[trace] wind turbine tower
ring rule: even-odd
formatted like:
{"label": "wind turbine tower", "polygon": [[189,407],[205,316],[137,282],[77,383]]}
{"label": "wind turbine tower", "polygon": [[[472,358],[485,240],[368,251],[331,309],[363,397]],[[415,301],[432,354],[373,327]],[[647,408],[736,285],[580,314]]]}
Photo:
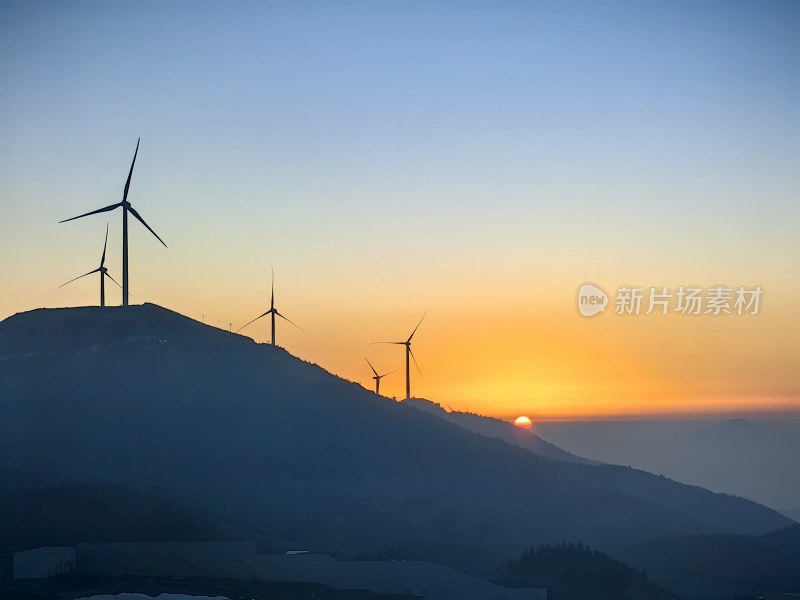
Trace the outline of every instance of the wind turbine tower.
{"label": "wind turbine tower", "polygon": [[105,308],[105,278],[107,277],[117,285],[119,285],[108,272],[108,269],[104,266],[106,254],[108,235],[108,224],[107,228],[100,267],[73,279],[59,286],[60,288],[76,280],[94,273],[100,273],[100,306]]}
{"label": "wind turbine tower", "polygon": [[379,396],[380,382],[382,380],[380,379],[397,371],[393,371],[383,374],[379,374],[369,360],[365,358],[366,361],[375,375],[371,378],[375,380],[375,394]]}
{"label": "wind turbine tower", "polygon": [[123,291],[122,306],[128,306],[129,302],[128,248],[128,214],[129,212],[143,225],[166,247],[165,243],[145,221],[133,207],[127,199],[129,191],[132,174],[139,148],[140,138],[139,138],[124,189],[122,201],[72,218],[60,221],[60,223],[71,221],[95,214],[114,210],[119,207],[122,207],[123,236],[123,246],[122,250],[123,268],[123,282],[122,287]]}
{"label": "wind turbine tower", "polygon": [[282,318],[302,331],[305,331],[299,326],[279,312],[275,306],[274,282],[275,283],[274,269],[272,269],[272,277],[271,296],[270,309],[265,312],[244,325],[237,330],[237,334],[244,328],[265,316],[270,315],[271,317],[271,344],[276,346],[276,316]]}
{"label": "wind turbine tower", "polygon": [[411,342],[416,332],[426,315],[427,311],[426,311],[406,341],[390,342],[376,342],[379,343],[401,345],[405,346],[405,357],[406,379],[406,399],[411,399],[410,371],[410,362],[412,359],[418,371],[421,372],[411,349]]}

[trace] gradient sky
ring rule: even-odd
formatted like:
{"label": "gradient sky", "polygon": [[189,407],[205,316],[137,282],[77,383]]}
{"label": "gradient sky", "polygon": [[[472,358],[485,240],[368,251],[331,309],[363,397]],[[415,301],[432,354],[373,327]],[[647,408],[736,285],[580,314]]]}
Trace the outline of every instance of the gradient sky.
{"label": "gradient sky", "polygon": [[[220,327],[239,326],[268,308],[270,264],[276,268],[278,308],[308,331],[279,326],[280,345],[342,376],[371,386],[365,355],[382,371],[402,368],[402,349],[368,342],[405,339],[425,309],[429,311],[414,344],[424,377],[414,374],[414,394],[484,414],[543,418],[800,410],[800,208],[800,4],[793,2],[712,2],[176,2],[1,2],[0,10],[0,318],[32,308],[97,303],[97,281],[87,278],[60,290],[57,285],[98,265],[106,221],[111,223],[108,267],[120,279],[121,217],[117,212],[59,225],[56,221],[119,201],[137,137],[143,138],[129,199],[169,246],[166,250],[137,223],[131,227],[131,288],[134,302],[154,302]],[[762,313],[756,317],[604,316],[585,320],[575,311],[575,290],[589,280],[612,292],[619,286],[762,285]],[[382,392],[403,396],[401,372],[384,379]],[[263,342],[269,333],[266,319],[244,331]]]}

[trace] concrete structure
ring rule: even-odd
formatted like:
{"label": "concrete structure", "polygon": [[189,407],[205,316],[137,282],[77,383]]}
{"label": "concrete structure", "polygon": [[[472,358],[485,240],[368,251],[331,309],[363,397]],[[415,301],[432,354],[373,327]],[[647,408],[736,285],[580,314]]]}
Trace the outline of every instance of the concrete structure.
{"label": "concrete structure", "polygon": [[462,600],[546,600],[547,596],[546,590],[529,588],[519,589],[507,588],[466,574],[449,567],[420,561],[344,561],[337,563],[337,568],[331,584],[333,587],[366,589],[376,593],[402,593],[419,596],[432,600],[447,600],[455,598]]}
{"label": "concrete structure", "polygon": [[14,554],[14,579],[35,578],[45,578],[75,570],[77,564],[75,547],[43,547]]}
{"label": "concrete structure", "polygon": [[256,555],[254,542],[160,542],[156,543],[105,543],[79,544],[77,548],[43,548],[15,554],[15,577],[45,577],[75,569],[76,561],[81,571],[98,575],[117,576],[131,575],[161,577],[197,577],[319,583],[335,588],[370,591],[376,593],[412,595],[434,600],[547,600],[547,590],[538,588],[510,589],[466,574],[445,566],[419,561],[338,561],[330,554],[291,551],[285,554]]}
{"label": "concrete structure", "polygon": [[247,579],[252,578],[254,572],[255,542],[179,542],[78,544],[79,570],[100,575],[133,575],[171,577],[201,577]]}
{"label": "concrete structure", "polygon": [[255,577],[260,580],[275,581],[315,582],[327,585],[332,585],[338,563],[331,554],[324,553],[288,552],[284,554],[269,554],[257,555],[255,559]]}
{"label": "concrete structure", "polygon": [[516,600],[547,600],[546,589],[538,588],[510,589],[466,574],[445,566],[419,561],[337,561],[330,554],[256,555],[255,574],[257,579],[276,581],[297,581],[321,583],[335,588],[368,590],[375,593],[416,595],[431,600]]}

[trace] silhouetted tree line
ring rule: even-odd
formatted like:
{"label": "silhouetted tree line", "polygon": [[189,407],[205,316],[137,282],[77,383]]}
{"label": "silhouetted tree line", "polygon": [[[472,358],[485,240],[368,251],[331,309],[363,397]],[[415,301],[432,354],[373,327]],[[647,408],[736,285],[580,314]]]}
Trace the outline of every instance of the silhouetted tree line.
{"label": "silhouetted tree line", "polygon": [[606,553],[592,549],[582,543],[563,543],[556,545],[547,545],[527,550],[518,558],[510,561],[497,570],[496,581],[509,587],[547,587],[550,600],[619,600],[630,597],[632,592],[632,584],[646,584],[647,578],[646,573],[635,569],[610,557]]}

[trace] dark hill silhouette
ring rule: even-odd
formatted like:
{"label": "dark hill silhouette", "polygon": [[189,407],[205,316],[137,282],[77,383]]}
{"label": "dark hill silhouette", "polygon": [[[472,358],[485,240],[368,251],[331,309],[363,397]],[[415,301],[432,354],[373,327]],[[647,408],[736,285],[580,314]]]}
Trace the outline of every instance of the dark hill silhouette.
{"label": "dark hill silhouette", "polygon": [[76,542],[161,541],[165,539],[188,541],[239,540],[246,539],[257,541],[260,548],[271,548],[270,543],[246,531],[231,527],[213,515],[205,514],[165,499],[149,496],[117,485],[98,483],[78,483],[32,486],[18,486],[19,482],[7,474],[3,478],[4,484],[14,481],[15,485],[4,486],[0,494],[0,540],[10,544],[0,547],[1,554],[49,545],[68,545]]}
{"label": "dark hill silhouette", "polygon": [[[23,473],[31,483],[98,482],[119,485],[216,514],[239,527],[299,547],[354,553],[399,540],[425,548],[445,542],[452,549],[445,562],[481,574],[495,567],[497,552],[518,552],[529,545],[577,539],[608,551],[663,536],[720,533],[760,534],[787,526],[790,520],[762,506],[623,467],[573,464],[544,459],[520,448],[474,433],[408,406],[374,394],[276,348],[206,326],[156,305],[121,308],[42,309],[16,315],[0,322],[0,470]],[[462,556],[457,550],[460,544],[471,549]],[[486,562],[474,550],[486,548]]]}
{"label": "dark hill silhouette", "polygon": [[537,455],[550,459],[583,464],[600,464],[595,461],[580,457],[565,451],[555,445],[544,440],[531,431],[523,429],[505,421],[468,412],[447,411],[438,404],[426,399],[413,398],[403,401],[419,410],[424,411],[475,433],[500,440],[524,448]]}

